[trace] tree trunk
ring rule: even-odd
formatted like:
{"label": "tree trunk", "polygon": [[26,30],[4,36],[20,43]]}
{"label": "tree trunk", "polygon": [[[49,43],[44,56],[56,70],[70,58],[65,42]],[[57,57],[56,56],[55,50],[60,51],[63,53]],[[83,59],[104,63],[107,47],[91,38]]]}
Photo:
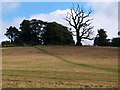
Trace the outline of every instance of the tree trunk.
{"label": "tree trunk", "polygon": [[81,39],[81,37],[79,35],[79,30],[76,30],[77,35],[76,39],[77,37],[77,41],[76,45],[78,46],[82,46]]}
{"label": "tree trunk", "polygon": [[13,40],[11,38],[11,44],[13,44]]}

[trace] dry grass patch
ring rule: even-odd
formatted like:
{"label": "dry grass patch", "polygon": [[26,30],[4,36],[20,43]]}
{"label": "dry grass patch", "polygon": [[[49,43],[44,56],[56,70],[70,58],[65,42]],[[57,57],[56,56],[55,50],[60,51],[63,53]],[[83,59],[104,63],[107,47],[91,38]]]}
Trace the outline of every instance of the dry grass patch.
{"label": "dry grass patch", "polygon": [[86,64],[93,65],[101,67],[114,68],[116,68],[117,70],[118,66],[118,50],[120,50],[119,48],[111,47],[81,47],[77,46],[79,47],[69,46],[64,47],[58,46],[54,47],[52,46],[48,46],[46,47],[42,47],[49,52],[54,53],[52,54],[58,55],[66,59],[67,60],[74,61],[72,62],[82,63]]}
{"label": "dry grass patch", "polygon": [[[46,53],[42,51],[32,47],[9,47],[11,48],[2,49],[3,53],[3,68],[3,87],[6,88],[56,88],[66,88],[64,87],[71,88],[77,88],[81,87],[85,88],[92,87],[98,87],[96,88],[107,87],[111,88],[117,87],[118,79],[118,74],[115,72],[111,72],[83,66],[76,65],[64,62],[64,61],[59,58],[57,58],[53,55],[46,54]],[[117,56],[117,48],[113,48],[85,47],[64,46],[63,46],[37,46],[49,52],[59,56],[70,61],[78,63],[84,63],[86,64],[104,67],[115,68],[117,69],[117,63],[118,63],[116,58]],[[105,52],[107,56],[107,59],[103,59]],[[98,55],[101,54],[103,55]],[[97,62],[100,61],[102,62]]]}

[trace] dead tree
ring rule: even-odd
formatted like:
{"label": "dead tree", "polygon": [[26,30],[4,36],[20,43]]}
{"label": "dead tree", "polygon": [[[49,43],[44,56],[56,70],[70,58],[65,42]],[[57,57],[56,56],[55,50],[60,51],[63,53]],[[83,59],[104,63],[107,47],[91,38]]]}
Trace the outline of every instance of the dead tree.
{"label": "dead tree", "polygon": [[[78,3],[78,5],[77,6],[75,10],[74,5],[73,3],[73,8],[69,10],[71,11],[69,13],[68,11],[65,18],[64,18],[69,24],[71,26],[75,29],[75,31],[72,31],[72,34],[75,36],[76,36],[77,41],[76,45],[82,45],[81,41],[82,43],[82,40],[86,39],[90,40],[94,39],[91,37],[93,33],[92,28],[93,30],[93,26],[91,24],[93,23],[91,21],[93,20],[89,18],[89,17],[92,12],[92,11],[90,8],[86,13],[85,11],[82,6],[81,8]],[[77,33],[75,35],[73,32]]]}

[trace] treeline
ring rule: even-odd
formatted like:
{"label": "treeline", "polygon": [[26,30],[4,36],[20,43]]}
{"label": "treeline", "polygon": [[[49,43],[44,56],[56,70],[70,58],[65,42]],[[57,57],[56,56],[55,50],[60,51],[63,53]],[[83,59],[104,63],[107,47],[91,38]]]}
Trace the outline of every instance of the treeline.
{"label": "treeline", "polygon": [[[26,46],[24,45],[28,46],[43,45],[75,45],[72,34],[73,33],[69,31],[67,27],[62,25],[55,22],[47,22],[40,20],[33,19],[31,20],[23,20],[21,24],[20,25],[19,29],[15,28],[17,27],[11,26],[7,29],[7,30],[5,34],[10,40],[11,41],[4,41],[2,42],[2,46]],[[120,37],[118,37],[111,39],[107,39],[107,33],[104,29],[100,29],[99,28],[98,33],[94,39],[94,46],[111,46],[120,47]],[[118,35],[120,35],[120,32],[118,32]]]}
{"label": "treeline", "polygon": [[[100,29],[99,28],[98,33],[94,40],[94,46],[109,46],[120,47],[120,37],[118,37],[111,39],[107,39],[108,35],[107,37],[107,33],[104,29]],[[118,32],[118,35],[120,35],[120,32]]]}
{"label": "treeline", "polygon": [[23,20],[21,24],[20,25],[19,29],[15,28],[17,27],[10,26],[7,30],[5,34],[10,40],[10,42],[8,41],[4,41],[2,42],[2,46],[22,46],[27,45],[28,47],[28,45],[32,46],[37,45],[46,45],[50,44],[59,45],[65,45],[74,44],[73,38],[71,33],[68,30],[68,28],[62,25],[55,22],[45,22],[41,20],[31,19],[33,20]]}

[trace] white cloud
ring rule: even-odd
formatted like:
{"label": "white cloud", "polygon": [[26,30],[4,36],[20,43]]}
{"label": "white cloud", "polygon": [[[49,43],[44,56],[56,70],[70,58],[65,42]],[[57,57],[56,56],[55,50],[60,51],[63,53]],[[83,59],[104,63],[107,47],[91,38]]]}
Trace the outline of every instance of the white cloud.
{"label": "white cloud", "polygon": [[57,10],[52,12],[48,14],[38,14],[30,16],[30,19],[35,19],[33,18],[39,19],[44,21],[53,22],[54,22],[54,21],[64,25],[70,25],[62,18],[66,18],[65,17],[66,12],[70,11],[67,9],[65,10]]}
{"label": "white cloud", "polygon": [[13,20],[14,21],[8,22],[10,21],[3,22],[3,29],[5,29],[9,27],[10,26],[17,26],[15,27],[19,28],[20,24],[22,21],[22,20],[26,19],[23,17],[18,17]]}
{"label": "white cloud", "polygon": [[20,5],[20,3],[16,2],[3,2],[2,5],[2,12],[5,13],[11,12],[17,10],[17,9]]}
{"label": "white cloud", "polygon": [[2,21],[2,30],[1,28],[0,33],[1,39],[0,37],[0,42],[4,40],[8,40],[8,38],[4,35],[6,31],[6,28],[9,28],[10,26],[14,26],[19,29],[20,23],[26,18],[22,17],[21,18],[19,17],[16,18],[12,21],[11,22],[9,21],[4,22],[6,21]]}
{"label": "white cloud", "polygon": [[103,28],[107,31],[108,37],[109,38],[117,37],[118,27],[118,3],[112,2],[103,2],[99,3],[98,2],[94,3],[89,3],[88,7],[89,6],[91,6],[93,9],[95,13],[92,15],[92,17],[94,20],[93,21],[93,25],[96,27],[94,28],[96,32],[97,30],[98,29]]}
{"label": "white cloud", "polygon": [[5,30],[3,28],[3,24],[2,20],[0,20],[0,25],[1,27],[2,26],[1,28],[0,26],[0,43],[1,42],[5,40],[9,40],[5,37],[4,32]]}

